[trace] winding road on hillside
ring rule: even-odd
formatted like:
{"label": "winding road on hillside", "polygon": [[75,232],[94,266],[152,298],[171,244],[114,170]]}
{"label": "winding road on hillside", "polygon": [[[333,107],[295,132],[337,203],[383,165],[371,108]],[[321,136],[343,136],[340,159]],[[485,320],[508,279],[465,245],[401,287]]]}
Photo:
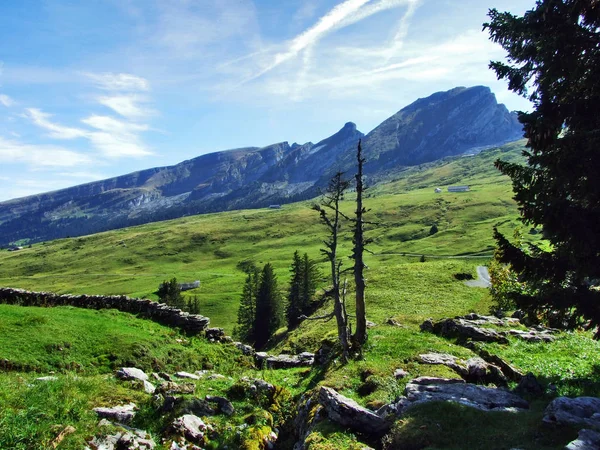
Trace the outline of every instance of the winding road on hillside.
{"label": "winding road on hillside", "polygon": [[489,288],[491,285],[490,276],[487,267],[483,266],[477,266],[477,270],[478,280],[471,280],[465,281],[465,284],[471,287],[478,287]]}

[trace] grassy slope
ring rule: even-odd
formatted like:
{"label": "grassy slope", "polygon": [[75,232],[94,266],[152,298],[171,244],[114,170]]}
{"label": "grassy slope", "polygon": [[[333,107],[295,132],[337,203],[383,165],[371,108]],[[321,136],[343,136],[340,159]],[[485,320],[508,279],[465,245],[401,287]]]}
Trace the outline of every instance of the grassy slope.
{"label": "grassy slope", "polygon": [[[456,376],[445,368],[417,363],[419,353],[442,351],[466,358],[473,354],[453,342],[420,332],[418,326],[426,317],[454,316],[472,311],[487,312],[491,301],[486,289],[469,288],[452,276],[456,273],[475,273],[475,266],[486,259],[463,259],[433,258],[438,255],[489,254],[492,244],[491,227],[498,222],[506,232],[515,225],[516,207],[510,199],[510,184],[490,167],[497,156],[516,158],[519,150],[515,147],[405,171],[397,180],[371,188],[368,206],[380,224],[368,234],[375,239],[368,261],[368,317],[379,325],[371,329],[364,359],[343,366],[335,362],[325,370],[263,371],[259,376],[288,387],[295,396],[321,382],[368,406],[389,401],[402,392],[405,381],[395,382],[391,373],[401,366],[413,376],[426,375]],[[284,288],[293,251],[299,249],[317,258],[323,231],[308,203],[300,203],[277,210],[242,211],[186,218],[74,239],[58,240],[13,253],[0,252],[0,285],[61,292],[118,293],[152,297],[159,282],[174,275],[181,281],[202,280],[202,287],[191,293],[199,296],[204,314],[210,316],[213,324],[232,330],[244,275],[234,268],[239,261],[251,259],[259,263],[273,262]],[[91,374],[108,370],[110,363],[94,364],[100,354],[111,354],[111,343],[102,342],[102,336],[109,331],[99,325],[86,344],[79,346],[80,329],[90,330],[110,315],[112,337],[121,349],[133,340],[143,342],[149,357],[164,357],[164,364],[177,363],[182,355],[176,349],[207,355],[207,360],[222,362],[220,370],[227,375],[253,374],[234,354],[213,354],[220,346],[206,347],[198,340],[182,346],[173,333],[147,321],[131,321],[119,313],[65,309],[29,311],[15,307],[1,307],[4,342],[0,342],[0,357],[33,359],[60,370],[63,356],[56,357],[53,344],[69,342],[72,361],[83,361]],[[427,443],[433,448],[460,448],[469,437],[469,428],[456,423],[477,421],[480,434],[492,437],[472,443],[471,448],[487,448],[510,427],[524,424],[510,444],[522,448],[560,448],[574,436],[573,429],[548,431],[540,427],[543,402],[524,415],[497,415],[489,420],[461,408],[427,411],[417,410],[398,426],[393,438],[405,447],[407,441]],[[523,370],[532,370],[549,381],[557,381],[552,364],[543,361],[560,360],[560,371],[576,374],[577,378],[592,380],[596,369],[592,358],[569,359],[567,355],[576,346],[579,354],[592,355],[598,347],[586,337],[574,334],[544,348],[525,345],[496,349]],[[335,339],[334,323],[304,322],[300,328],[288,334],[282,331],[273,351],[315,350],[323,338]],[[310,437],[311,449],[361,448],[355,436],[325,423]],[[14,405],[15,414],[27,414],[28,386],[11,375],[2,375],[0,385],[13,388],[0,389],[0,404]],[[433,194],[434,187],[448,184],[471,184],[472,192],[461,194]],[[92,377],[86,378],[101,401],[113,382]],[[597,394],[597,382],[572,389],[574,384],[560,386],[570,392]],[[428,254],[424,264],[402,253]],[[360,394],[367,378],[376,388],[373,392]],[[383,324],[391,316],[403,324],[400,328]],[[429,237],[429,228],[436,222],[440,232]],[[139,425],[155,429],[160,425],[151,420]],[[0,427],[0,436],[11,435],[6,427]],[[88,402],[81,411],[89,409],[89,396],[78,400]],[[65,319],[64,331],[53,332]],[[189,364],[199,368],[205,361],[193,361]],[[57,435],[48,425],[45,436]],[[43,394],[55,398],[61,392]],[[444,428],[445,433],[426,432]],[[345,208],[352,208],[350,195]],[[67,419],[55,419],[60,423],[69,423]]]}
{"label": "grassy slope", "polygon": [[[324,231],[308,201],[286,206],[281,210],[249,210],[197,216],[72,239],[64,239],[37,245],[18,252],[0,252],[0,285],[52,291],[60,293],[117,294],[154,298],[159,283],[174,276],[181,281],[201,280],[201,287],[188,294],[199,296],[203,313],[211,318],[213,324],[231,332],[244,275],[234,268],[239,261],[250,259],[260,264],[272,262],[283,286],[287,283],[288,269],[293,252],[297,249],[308,252],[311,257],[320,258],[319,250]],[[475,157],[458,159],[445,164],[434,164],[406,171],[400,180],[374,187],[367,200],[371,218],[380,224],[368,233],[375,241],[371,248],[376,254],[369,259],[373,277],[384,280],[395,276],[395,266],[406,261],[389,253],[414,253],[432,255],[450,255],[476,253],[489,254],[492,247],[491,227],[498,222],[511,227],[516,216],[516,209],[510,197],[510,184],[491,168],[492,161],[501,155],[516,157],[519,147],[509,147],[502,150],[489,151]],[[472,185],[472,192],[457,194],[435,194],[432,189],[444,180]],[[373,291],[389,297],[393,295],[387,286],[381,288],[373,282]],[[351,193],[343,206],[350,212],[353,205]],[[440,232],[429,237],[429,231],[435,222]]]}

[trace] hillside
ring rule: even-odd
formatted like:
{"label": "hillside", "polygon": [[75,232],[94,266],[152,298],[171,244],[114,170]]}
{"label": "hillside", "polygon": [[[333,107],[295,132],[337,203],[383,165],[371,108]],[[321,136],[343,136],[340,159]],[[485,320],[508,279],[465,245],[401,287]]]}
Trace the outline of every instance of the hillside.
{"label": "hillside", "polygon": [[[70,307],[47,308],[0,305],[0,448],[28,449],[39,448],[78,449],[95,439],[128,431],[117,424],[99,426],[94,408],[135,403],[138,409],[129,425],[146,431],[160,449],[183,445],[171,425],[176,417],[192,411],[209,427],[201,441],[204,448],[266,449],[292,449],[296,443],[306,450],[428,448],[504,449],[513,448],[559,450],[576,437],[579,426],[543,422],[545,408],[558,395],[599,395],[600,387],[594,356],[600,348],[588,333],[557,333],[550,342],[526,342],[512,335],[495,342],[466,346],[462,340],[420,330],[425,320],[488,313],[492,301],[487,289],[469,287],[460,279],[466,275],[476,276],[476,266],[487,262],[492,250],[491,227],[497,224],[506,232],[518,225],[509,182],[491,166],[496,158],[520,160],[522,141],[467,157],[452,157],[384,175],[368,192],[367,204],[373,223],[367,234],[375,240],[368,257],[367,315],[373,323],[363,357],[344,365],[336,357],[311,366],[278,369],[268,368],[226,341],[213,343],[203,336],[189,336],[150,321],[113,310],[87,310]],[[202,215],[39,244],[14,252],[0,251],[0,285],[66,293],[127,294],[154,298],[159,283],[174,276],[182,281],[201,280],[201,287],[185,293],[200,298],[201,312],[228,333],[232,331],[245,275],[236,267],[241,260],[274,264],[282,290],[286,291],[292,254],[297,249],[317,259],[324,233],[308,201],[273,210],[248,210]],[[543,391],[518,397],[528,409],[485,411],[452,402],[425,402],[392,419],[382,436],[338,424],[322,405],[322,393],[331,389],[373,412],[393,402],[408,389],[415,389],[417,376],[459,379],[462,365],[486,352],[505,361],[520,374],[532,371]],[[280,329],[266,350],[271,354],[313,352],[336,345],[335,323],[305,320],[297,330]],[[149,381],[162,389],[169,386],[160,376],[167,377],[188,393],[149,395],[141,384],[113,376],[121,366],[134,366],[158,377]],[[427,363],[422,355],[448,353],[457,359],[458,369]],[[515,388],[518,382],[481,379],[477,383],[491,387],[496,384]],[[449,184],[469,184],[470,192],[448,193]],[[216,396],[230,400],[230,410],[207,401]],[[507,325],[487,324],[487,333],[505,331]],[[348,195],[343,208],[352,209],[352,195]],[[176,376],[182,369],[198,378]],[[525,326],[513,322],[510,326],[525,333]],[[316,315],[325,313],[331,306],[326,302]],[[433,223],[440,231],[430,236]],[[268,386],[258,396],[258,386]],[[36,381],[42,374],[52,378]]]}
{"label": "hillside", "polygon": [[[311,202],[301,202],[276,210],[245,210],[189,217],[72,239],[63,239],[35,245],[17,252],[0,252],[0,285],[61,293],[124,294],[157,299],[155,292],[161,282],[174,276],[183,281],[201,280],[201,287],[186,294],[200,296],[203,313],[211,318],[213,324],[231,331],[236,320],[231,310],[236,310],[244,274],[235,268],[239,261],[252,260],[260,264],[271,261],[281,277],[286,278],[293,251],[300,249],[318,259],[324,231],[318,221],[316,213],[310,209]],[[509,182],[494,169],[492,163],[497,158],[518,159],[523,148],[522,142],[482,152],[476,156],[453,158],[405,170],[370,188],[368,202],[372,219],[380,224],[371,231],[373,257],[370,266],[387,271],[387,256],[405,253],[432,255],[490,255],[494,244],[491,235],[492,226],[497,223],[513,227],[516,214]],[[452,184],[471,184],[471,191],[467,193],[447,193],[445,187]],[[348,194],[344,204],[349,211],[352,207],[352,194]],[[440,231],[431,237],[428,232],[434,223]],[[444,187],[443,194],[435,194],[434,187]]]}
{"label": "hillside", "polygon": [[[356,144],[363,135],[352,122],[348,122],[336,133],[316,143],[292,144],[281,142],[261,148],[251,147],[206,154],[170,167],[159,167],[57,191],[0,203],[0,245],[6,246],[12,243],[30,243],[71,236],[79,236],[128,226],[208,212],[265,207],[271,204],[282,204],[315,197],[334,171],[352,169]],[[363,147],[367,163],[364,170],[371,176],[379,176],[413,166],[465,153],[475,153],[483,149],[522,138],[522,128],[514,113],[510,113],[504,105],[499,104],[489,88],[478,86],[469,88],[457,88],[416,101],[385,121],[364,137]]]}

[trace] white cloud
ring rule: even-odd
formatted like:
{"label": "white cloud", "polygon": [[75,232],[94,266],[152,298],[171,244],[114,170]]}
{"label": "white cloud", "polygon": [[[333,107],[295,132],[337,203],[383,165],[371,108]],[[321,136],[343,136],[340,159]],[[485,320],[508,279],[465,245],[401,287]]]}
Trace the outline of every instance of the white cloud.
{"label": "white cloud", "polygon": [[148,91],[150,88],[150,83],[144,78],[130,74],[124,73],[113,73],[107,72],[105,73],[84,73],[84,75],[94,82],[97,87],[103,90],[114,91],[125,91],[129,92],[134,91]]}
{"label": "white cloud", "polygon": [[139,132],[147,131],[149,129],[147,125],[135,124],[118,120],[111,117],[104,116],[93,115],[81,121],[98,131],[89,132],[89,138],[92,144],[96,148],[104,155],[110,158],[133,157],[141,157],[150,155],[153,153],[145,147],[138,135]]}
{"label": "white cloud", "polygon": [[10,140],[0,137],[0,161],[4,163],[23,163],[35,168],[73,167],[90,164],[93,162],[89,157],[83,154],[55,146],[47,145],[38,145],[22,143],[14,140]]}
{"label": "white cloud", "polygon": [[131,119],[137,119],[146,117],[155,114],[154,110],[143,105],[147,100],[145,97],[133,94],[127,95],[105,96],[97,98],[99,103],[113,110],[122,116]]}
{"label": "white cloud", "polygon": [[66,139],[66,140],[85,137],[89,136],[87,131],[81,129],[63,126],[52,122],[49,120],[52,116],[51,114],[47,114],[36,108],[26,108],[27,117],[30,119],[39,127],[50,131],[49,136],[56,139]]}
{"label": "white cloud", "polygon": [[0,104],[1,104],[7,108],[12,106],[15,104],[14,100],[9,97],[9,96],[4,94],[0,94]]}

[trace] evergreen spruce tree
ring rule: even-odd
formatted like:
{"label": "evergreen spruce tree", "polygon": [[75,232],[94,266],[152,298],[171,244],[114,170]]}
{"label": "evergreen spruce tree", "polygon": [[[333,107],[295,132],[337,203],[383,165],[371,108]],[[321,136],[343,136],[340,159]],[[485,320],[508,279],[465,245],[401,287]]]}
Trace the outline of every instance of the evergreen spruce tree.
{"label": "evergreen spruce tree", "polygon": [[169,306],[181,309],[185,309],[186,305],[185,301],[181,293],[181,289],[175,277],[170,280],[165,280],[160,285],[157,293],[159,297],[161,303],[165,303]]}
{"label": "evergreen spruce tree", "polygon": [[294,329],[300,324],[300,317],[303,313],[303,299],[302,297],[305,278],[303,261],[300,257],[299,252],[296,250],[294,254],[291,268],[292,276],[288,298],[288,302],[286,310],[286,316],[288,329]]}
{"label": "evergreen spruce tree", "polygon": [[535,108],[532,113],[521,113],[519,119],[523,123],[528,150],[524,153],[528,164],[524,166],[501,161],[496,162],[497,168],[512,179],[513,188],[523,221],[528,226],[541,226],[543,236],[551,245],[544,247],[532,245],[525,249],[515,245],[496,230],[495,234],[502,262],[510,264],[520,281],[528,286],[511,294],[517,306],[536,316],[562,315],[565,325],[576,326],[585,320],[591,329],[600,325],[600,184],[597,179],[600,169],[600,2],[592,0],[538,0],[534,9],[521,16],[490,10],[490,22],[485,24],[493,41],[499,43],[508,53],[508,63],[492,62],[490,66],[500,79],[506,79],[511,90],[529,99]]}
{"label": "evergreen spruce tree", "polygon": [[259,281],[259,271],[254,265],[243,268],[247,275],[242,294],[238,311],[237,324],[233,332],[234,336],[242,341],[250,344],[254,343],[256,338],[255,333],[256,307]]}
{"label": "evergreen spruce tree", "polygon": [[274,333],[281,325],[281,301],[278,289],[276,277],[271,264],[267,263],[262,270],[256,303],[256,314],[254,323],[255,345],[257,349],[263,348]]}
{"label": "evergreen spruce tree", "polygon": [[315,261],[309,258],[308,254],[304,253],[302,260],[302,283],[300,293],[302,315],[310,315],[313,311],[313,300],[317,287],[318,280],[320,276],[320,272]]}

